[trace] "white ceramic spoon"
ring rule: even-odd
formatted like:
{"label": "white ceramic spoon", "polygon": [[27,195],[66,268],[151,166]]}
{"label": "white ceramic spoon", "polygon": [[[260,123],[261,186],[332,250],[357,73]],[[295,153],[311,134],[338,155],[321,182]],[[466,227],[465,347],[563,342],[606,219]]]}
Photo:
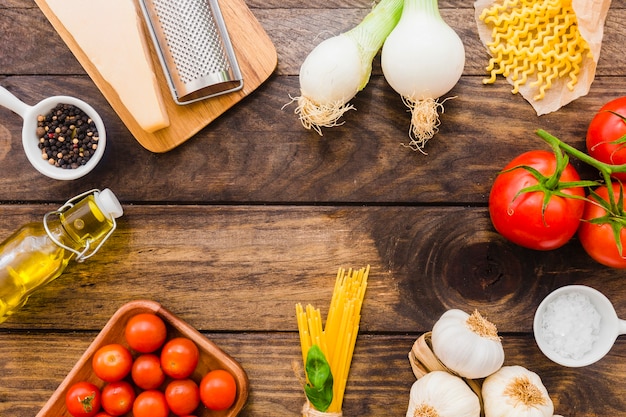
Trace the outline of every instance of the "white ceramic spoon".
{"label": "white ceramic spoon", "polygon": [[[536,311],[533,324],[535,339],[542,352],[550,359],[555,362],[564,366],[573,367],[580,367],[589,365],[601,359],[610,351],[618,336],[626,334],[626,320],[619,319],[611,302],[604,294],[590,287],[582,285],[569,285],[558,289],[549,294],[541,303]],[[561,295],[569,293],[576,293],[586,295],[594,307],[601,317],[599,331],[597,335],[598,339],[593,342],[591,349],[578,359],[567,357],[554,351],[543,335],[542,324],[545,312],[548,305]]]}

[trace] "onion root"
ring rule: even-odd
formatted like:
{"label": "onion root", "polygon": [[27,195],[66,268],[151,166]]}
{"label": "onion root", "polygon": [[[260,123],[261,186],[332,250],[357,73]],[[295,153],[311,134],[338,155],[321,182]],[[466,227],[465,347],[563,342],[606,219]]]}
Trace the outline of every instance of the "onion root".
{"label": "onion root", "polygon": [[404,103],[409,109],[411,113],[411,123],[409,131],[409,135],[410,141],[408,145],[402,144],[402,145],[410,148],[415,151],[418,151],[427,156],[427,154],[424,150],[426,143],[438,132],[438,128],[440,124],[439,113],[444,113],[444,108],[443,104],[448,98],[440,102],[438,99],[428,98],[416,100],[406,97],[401,98]]}
{"label": "onion root", "polygon": [[294,112],[298,116],[300,121],[305,128],[309,130],[313,129],[321,136],[323,136],[321,127],[332,127],[341,125],[345,122],[339,122],[339,120],[346,111],[353,110],[357,110],[351,104],[338,101],[333,103],[321,104],[316,103],[304,96],[292,98],[292,101],[297,101],[298,105]]}

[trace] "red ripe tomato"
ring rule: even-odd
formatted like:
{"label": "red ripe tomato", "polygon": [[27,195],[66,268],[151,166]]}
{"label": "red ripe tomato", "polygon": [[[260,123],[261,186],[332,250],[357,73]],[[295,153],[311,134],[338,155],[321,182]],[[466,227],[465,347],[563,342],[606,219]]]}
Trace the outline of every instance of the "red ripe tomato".
{"label": "red ripe tomato", "polygon": [[129,383],[125,381],[118,381],[107,384],[102,390],[102,408],[112,416],[121,416],[131,411],[135,397],[135,392],[133,386]]}
{"label": "red ripe tomato", "polygon": [[[605,104],[592,119],[588,128],[586,139],[586,144],[589,155],[602,162],[609,164],[617,165],[626,164],[626,139],[622,139],[626,134],[626,97],[620,97]],[[617,173],[612,176],[626,182],[626,173]]]}
{"label": "red ripe tomato", "polygon": [[184,337],[178,337],[168,341],[163,347],[161,354],[161,366],[166,375],[176,379],[184,379],[189,377],[194,371],[199,360],[199,350],[193,341]]}
{"label": "red ripe tomato", "polygon": [[166,401],[164,393],[158,390],[147,390],[140,393],[135,400],[132,411],[134,417],[168,417],[170,411]]}
{"label": "red ripe tomato", "polygon": [[[496,230],[507,239],[521,246],[536,250],[551,250],[562,246],[574,236],[579,225],[585,205],[583,200],[559,196],[552,194],[547,205],[543,211],[545,194],[541,191],[531,191],[518,194],[521,190],[540,183],[528,170],[521,167],[508,171],[506,170],[524,165],[534,168],[545,177],[549,177],[555,172],[556,158],[553,152],[538,150],[524,153],[513,159],[496,178],[493,184],[489,198],[489,211],[492,222]],[[560,178],[560,182],[580,181],[580,177],[572,165],[567,164]],[[561,189],[563,194],[584,197],[585,192],[582,187]]]}
{"label": "red ripe tomato", "polygon": [[168,384],[165,390],[165,395],[168,406],[173,413],[179,416],[183,416],[188,415],[194,411],[200,405],[200,397],[198,385],[192,379],[184,379],[182,380],[174,380]]}
{"label": "red ripe tomato", "polygon": [[109,414],[104,411],[102,411],[98,413],[93,417],[115,417]]}
{"label": "red ripe tomato", "polygon": [[97,350],[92,359],[92,367],[96,375],[105,382],[111,382],[120,381],[128,375],[132,367],[133,359],[131,354],[128,349],[121,345],[116,343],[112,343],[101,347]]}
{"label": "red ripe tomato", "polygon": [[[596,261],[606,266],[617,268],[626,268],[626,228],[617,223],[611,224],[610,219],[605,217],[608,211],[601,205],[590,201],[586,203],[582,222],[578,231],[578,236],[581,243],[586,252]],[[597,201],[604,200],[604,204],[608,204],[609,198],[609,189],[605,186],[601,186],[594,190],[600,198],[599,200],[591,194],[589,198]],[[617,183],[613,183],[612,188],[615,201],[618,201],[620,193],[620,185]],[[616,241],[613,227],[617,228],[622,247],[621,254],[618,249]],[[599,223],[594,223],[592,219],[602,219]]]}
{"label": "red ripe tomato", "polygon": [[100,411],[101,405],[101,393],[98,387],[92,383],[85,381],[81,381],[71,386],[66,393],[65,400],[66,406],[70,414],[75,417],[93,417]]}
{"label": "red ripe tomato", "polygon": [[140,353],[150,353],[155,351],[161,347],[167,338],[167,329],[163,320],[155,314],[151,313],[140,313],[130,318],[125,327],[125,338],[131,348]]}
{"label": "red ripe tomato", "polygon": [[159,356],[152,354],[143,354],[136,358],[132,366],[131,375],[133,382],[140,388],[146,390],[159,388],[165,381],[166,376],[161,367],[161,364]]}
{"label": "red ripe tomato", "polygon": [[200,384],[200,397],[203,404],[208,408],[215,411],[225,410],[231,407],[235,401],[237,390],[235,379],[227,370],[212,370],[204,376]]}

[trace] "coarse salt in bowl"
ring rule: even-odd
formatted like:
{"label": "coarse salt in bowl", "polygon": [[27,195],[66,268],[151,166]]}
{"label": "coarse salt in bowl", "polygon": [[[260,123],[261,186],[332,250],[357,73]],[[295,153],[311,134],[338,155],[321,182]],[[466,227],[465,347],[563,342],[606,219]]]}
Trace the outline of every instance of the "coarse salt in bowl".
{"label": "coarse salt in bowl", "polygon": [[544,354],[551,360],[564,366],[573,367],[580,367],[589,365],[599,360],[608,353],[619,335],[626,333],[626,321],[619,319],[610,300],[600,292],[590,287],[581,285],[570,285],[558,289],[549,294],[539,306],[535,314],[533,326],[536,343]]}

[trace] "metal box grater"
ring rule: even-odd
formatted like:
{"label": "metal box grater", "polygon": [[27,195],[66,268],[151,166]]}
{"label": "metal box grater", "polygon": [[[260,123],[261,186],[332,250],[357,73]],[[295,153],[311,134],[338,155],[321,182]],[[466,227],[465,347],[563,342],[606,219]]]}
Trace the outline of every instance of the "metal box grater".
{"label": "metal box grater", "polygon": [[217,0],[140,0],[140,4],[161,63],[174,99],[179,104],[187,104],[207,98],[239,90],[243,87],[243,80]]}

